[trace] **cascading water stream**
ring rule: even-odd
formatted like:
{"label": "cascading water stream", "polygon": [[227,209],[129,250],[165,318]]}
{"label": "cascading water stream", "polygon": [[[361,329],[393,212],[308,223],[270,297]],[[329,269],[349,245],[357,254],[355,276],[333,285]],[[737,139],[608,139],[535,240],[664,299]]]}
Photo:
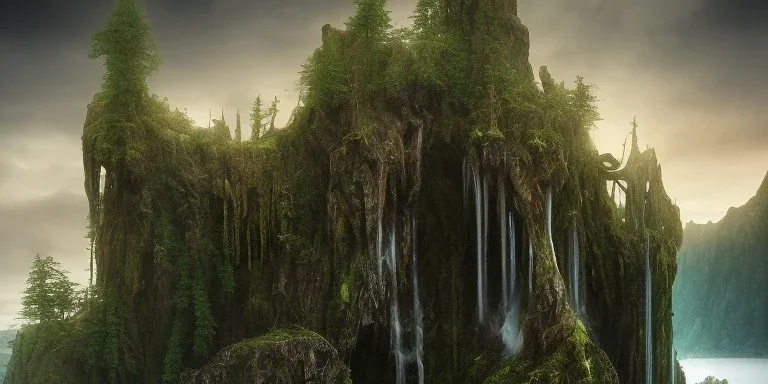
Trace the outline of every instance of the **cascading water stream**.
{"label": "cascading water stream", "polygon": [[533,282],[534,267],[533,252],[533,245],[532,238],[529,234],[528,246],[529,244],[528,261],[528,289],[529,295],[532,294]]}
{"label": "cascading water stream", "polygon": [[[502,284],[502,311],[505,312],[509,303],[509,295],[511,291],[507,282],[507,269],[506,262],[508,257],[507,248],[507,236],[503,235],[507,233],[506,200],[505,188],[503,175],[499,173],[498,186],[498,213],[500,225],[500,248]],[[510,264],[510,268],[514,268],[514,266]]]}
{"label": "cascading water stream", "polygon": [[462,163],[462,171],[463,193],[463,205],[466,211],[468,205],[469,195],[469,168],[467,160],[465,156]]}
{"label": "cascading water stream", "polygon": [[515,228],[511,211],[508,215],[506,230],[507,229],[509,245],[509,285],[507,289],[509,293],[508,302],[506,303],[505,320],[501,330],[501,334],[502,340],[505,346],[505,352],[507,356],[513,356],[518,353],[522,345],[522,334],[519,324],[519,295],[516,289],[515,269],[516,263],[515,256]]}
{"label": "cascading water stream", "polygon": [[423,320],[422,316],[419,296],[418,281],[417,256],[417,245],[416,222],[415,218],[412,218],[412,231],[413,235],[412,244],[412,268],[413,290],[413,303],[414,307],[413,312],[415,329],[414,330],[414,345],[415,349],[414,354],[415,361],[417,365],[418,379],[418,384],[424,384],[423,347]]}
{"label": "cascading water stream", "polygon": [[580,261],[579,258],[579,245],[576,221],[574,217],[572,224],[571,239],[571,281],[572,299],[574,312],[579,315],[581,311],[579,300],[580,277],[579,266]]}
{"label": "cascading water stream", "polygon": [[645,196],[642,214],[642,222],[645,238],[645,279],[646,299],[645,322],[646,344],[646,384],[652,384],[653,379],[652,370],[652,362],[653,358],[652,351],[652,311],[651,299],[652,301],[651,290],[652,286],[651,281],[650,254],[649,245],[649,236],[648,231],[645,225],[645,212],[647,204],[647,199],[649,188],[649,183],[646,183]]}
{"label": "cascading water stream", "polygon": [[485,311],[484,304],[484,281],[483,256],[484,246],[483,232],[482,213],[482,192],[480,182],[480,177],[477,171],[472,167],[475,202],[476,224],[476,236],[477,258],[477,301],[478,319],[480,323],[484,323],[484,315]]}
{"label": "cascading water stream", "polygon": [[670,368],[671,380],[671,384],[675,384],[676,379],[675,370],[675,350],[673,344],[670,347]]}
{"label": "cascading water stream", "polygon": [[390,301],[390,320],[392,336],[392,348],[395,359],[396,373],[396,384],[403,384],[405,379],[405,357],[402,349],[401,330],[399,315],[397,280],[396,274],[397,266],[395,230],[394,225],[390,232],[387,262],[389,268],[391,288]]}
{"label": "cascading water stream", "polygon": [[546,198],[547,196],[546,207],[547,233],[552,255],[554,264],[557,269],[557,260],[555,256],[555,250],[553,241],[552,228],[552,189],[550,185],[547,189]]}
{"label": "cascading water stream", "polygon": [[489,222],[488,218],[489,212],[488,206],[489,202],[489,186],[487,173],[483,172],[482,178],[483,184],[483,230],[482,241],[483,245],[482,252],[482,274],[483,278],[482,283],[482,301],[485,307],[488,300],[488,286],[487,282],[488,276],[488,258],[489,234],[488,236],[489,228]]}
{"label": "cascading water stream", "polygon": [[516,247],[515,226],[512,211],[508,215],[508,225],[509,257],[509,287],[508,291],[510,295],[510,300],[512,299],[515,291],[516,285]]}
{"label": "cascading water stream", "polygon": [[377,253],[378,271],[378,275],[380,279],[382,279],[383,267],[383,248],[382,250],[383,242],[383,232],[381,214],[377,219],[377,247],[376,251]]}

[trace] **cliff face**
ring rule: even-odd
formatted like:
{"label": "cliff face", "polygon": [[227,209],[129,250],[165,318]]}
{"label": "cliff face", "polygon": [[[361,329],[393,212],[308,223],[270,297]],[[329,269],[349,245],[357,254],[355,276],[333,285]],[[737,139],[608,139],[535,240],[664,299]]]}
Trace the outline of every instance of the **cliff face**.
{"label": "cliff face", "polygon": [[768,330],[765,326],[768,315],[768,300],[764,297],[768,287],[768,204],[768,173],[756,195],[741,207],[729,209],[725,217],[716,223],[698,224],[691,222],[685,225],[684,239],[679,255],[680,273],[673,290],[674,304],[675,342],[679,355],[686,357],[768,357]]}
{"label": "cliff face", "polygon": [[[502,383],[535,380],[548,383],[645,383],[649,371],[655,383],[667,383],[680,372],[671,366],[671,288],[676,268],[674,255],[682,236],[678,210],[666,195],[654,151],[633,150],[625,167],[619,170],[614,158],[598,154],[588,134],[595,113],[587,87],[578,81],[575,91],[556,84],[545,67],[540,70],[543,90],[536,87],[528,59],[528,31],[516,16],[515,1],[447,1],[442,23],[462,40],[455,52],[443,52],[443,59],[463,54],[467,61],[444,69],[460,72],[443,87],[424,85],[418,79],[392,90],[373,89],[370,99],[331,92],[331,104],[308,104],[297,110],[289,126],[248,142],[235,142],[215,130],[195,129],[186,118],[155,98],[124,144],[128,155],[116,158],[109,145],[99,96],[89,108],[83,135],[84,181],[93,217],[100,217],[96,241],[99,298],[82,316],[82,327],[89,330],[87,370],[81,381],[150,382],[194,381],[201,377],[234,377],[226,382],[292,377],[299,383],[323,372],[316,356],[325,355],[333,380],[360,382]],[[333,70],[354,68],[350,34],[325,26],[314,66],[334,63]],[[383,49],[401,75],[417,70],[407,44],[390,43]],[[250,360],[230,358],[235,352],[244,356],[269,356],[267,366],[286,372],[273,377],[247,366]],[[626,197],[621,213],[606,189],[606,181],[620,181]],[[319,335],[309,344],[282,329],[296,324]],[[652,368],[647,370],[645,348],[651,344]],[[102,166],[107,174],[103,191],[97,177]],[[283,343],[305,353],[284,354]],[[646,282],[654,300],[646,299]]]}

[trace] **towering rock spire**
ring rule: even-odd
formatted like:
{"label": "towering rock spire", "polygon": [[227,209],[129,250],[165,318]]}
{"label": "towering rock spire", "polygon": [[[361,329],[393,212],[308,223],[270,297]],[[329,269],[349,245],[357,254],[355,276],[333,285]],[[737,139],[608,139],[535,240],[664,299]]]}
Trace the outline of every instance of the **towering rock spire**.
{"label": "towering rock spire", "polygon": [[239,108],[236,113],[236,121],[235,136],[235,140],[236,142],[240,142],[242,141],[241,130],[241,124],[240,119]]}
{"label": "towering rock spire", "polygon": [[631,123],[632,129],[632,142],[631,147],[630,156],[631,158],[633,154],[639,154],[640,152],[638,143],[637,132],[637,124],[636,117],[633,117],[633,119]]}

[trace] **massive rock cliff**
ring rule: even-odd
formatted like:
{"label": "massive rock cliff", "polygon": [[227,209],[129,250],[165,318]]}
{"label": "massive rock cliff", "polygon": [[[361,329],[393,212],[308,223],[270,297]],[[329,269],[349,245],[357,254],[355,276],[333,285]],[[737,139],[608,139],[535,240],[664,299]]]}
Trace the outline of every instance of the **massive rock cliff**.
{"label": "massive rock cliff", "polygon": [[679,275],[673,291],[674,303],[675,344],[680,357],[768,357],[768,329],[765,325],[768,317],[768,300],[764,297],[768,287],[768,173],[765,178],[754,197],[740,207],[729,209],[725,217],[716,223],[698,224],[691,222],[685,225],[684,240],[679,255]]}
{"label": "massive rock cliff", "polygon": [[[98,298],[72,323],[71,337],[86,346],[65,352],[86,366],[78,382],[197,382],[214,377],[231,383],[275,379],[303,383],[312,377],[364,383],[515,383],[651,383],[684,382],[671,354],[671,289],[676,271],[675,256],[682,234],[678,208],[667,197],[654,150],[639,151],[635,139],[625,164],[596,150],[588,133],[597,114],[588,87],[578,80],[574,90],[556,83],[545,67],[540,69],[541,88],[537,87],[528,59],[529,33],[516,14],[515,0],[446,0],[433,37],[446,40],[433,63],[439,70],[425,72],[418,40],[388,42],[376,53],[388,58],[357,72],[356,40],[346,31],[323,27],[323,44],[308,65],[326,82],[309,80],[308,102],[296,110],[288,127],[245,142],[233,141],[223,120],[212,130],[194,128],[188,119],[157,98],[147,101],[147,114],[137,117],[130,135],[121,136],[119,154],[109,136],[117,128],[106,125],[104,102],[98,95],[89,107],[83,134],[83,158],[91,218],[99,217],[96,244]],[[321,89],[346,70],[357,75],[387,73],[386,86],[359,87],[355,81]],[[309,339],[284,329],[297,326],[313,333]],[[616,182],[620,198],[609,195],[605,182]],[[13,369],[33,375],[20,360]],[[101,168],[107,173],[103,189],[98,181]],[[247,364],[275,370],[274,376]],[[34,328],[20,332],[21,343]]]}

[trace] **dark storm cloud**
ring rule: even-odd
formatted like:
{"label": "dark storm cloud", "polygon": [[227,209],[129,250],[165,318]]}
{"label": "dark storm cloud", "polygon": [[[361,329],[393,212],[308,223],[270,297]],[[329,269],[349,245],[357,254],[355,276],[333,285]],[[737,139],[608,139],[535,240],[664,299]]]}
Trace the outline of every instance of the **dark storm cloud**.
{"label": "dark storm cloud", "polygon": [[95,24],[99,23],[112,3],[108,0],[85,0],[69,1],[47,0],[4,0],[0,5],[0,36],[27,41],[39,39],[63,39],[75,36],[87,35]]}

